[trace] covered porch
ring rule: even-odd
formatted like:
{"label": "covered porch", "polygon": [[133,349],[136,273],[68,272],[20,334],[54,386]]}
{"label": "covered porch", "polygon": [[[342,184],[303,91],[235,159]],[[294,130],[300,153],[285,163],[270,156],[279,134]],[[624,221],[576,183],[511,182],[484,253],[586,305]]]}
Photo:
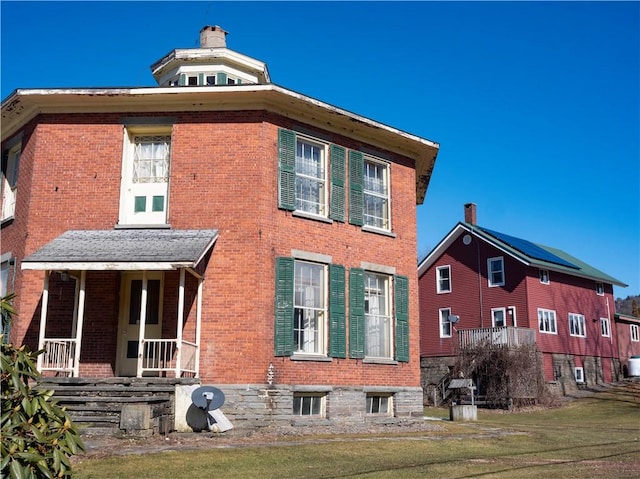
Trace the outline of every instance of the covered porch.
{"label": "covered porch", "polygon": [[83,361],[83,346],[92,348],[92,358],[99,354],[110,367],[112,376],[135,377],[199,378],[199,365],[204,271],[218,234],[216,230],[116,229],[112,230],[67,231],[22,261],[22,269],[43,271],[43,279],[38,334],[38,348],[44,352],[38,356],[38,370],[47,376],[70,377],[93,376],[91,360]]}

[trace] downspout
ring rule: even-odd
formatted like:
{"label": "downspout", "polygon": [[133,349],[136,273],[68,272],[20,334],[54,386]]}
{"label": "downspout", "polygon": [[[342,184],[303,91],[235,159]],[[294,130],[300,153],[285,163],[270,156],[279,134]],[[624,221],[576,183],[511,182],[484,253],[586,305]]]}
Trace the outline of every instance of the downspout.
{"label": "downspout", "polygon": [[483,312],[483,306],[482,283],[481,272],[480,249],[480,244],[476,236],[477,250],[477,259],[478,281],[479,294],[480,314],[480,318],[481,322],[480,327],[482,328],[484,327]]}

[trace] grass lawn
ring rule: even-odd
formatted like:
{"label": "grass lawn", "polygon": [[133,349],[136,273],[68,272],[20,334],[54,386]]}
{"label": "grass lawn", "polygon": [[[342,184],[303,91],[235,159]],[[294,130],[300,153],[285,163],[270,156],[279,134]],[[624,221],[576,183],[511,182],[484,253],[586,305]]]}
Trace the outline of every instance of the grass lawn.
{"label": "grass lawn", "polygon": [[[278,441],[269,446],[255,446],[110,457],[103,459],[83,459],[74,466],[75,478],[136,478],[173,479],[226,478],[415,478],[434,477],[459,478],[546,478],[615,479],[640,477],[640,381],[567,403],[561,408],[512,413],[479,410],[477,422],[438,422],[446,431],[385,436],[337,436],[327,442],[313,443],[309,438]],[[448,417],[448,410],[427,409],[426,414],[430,416]]]}

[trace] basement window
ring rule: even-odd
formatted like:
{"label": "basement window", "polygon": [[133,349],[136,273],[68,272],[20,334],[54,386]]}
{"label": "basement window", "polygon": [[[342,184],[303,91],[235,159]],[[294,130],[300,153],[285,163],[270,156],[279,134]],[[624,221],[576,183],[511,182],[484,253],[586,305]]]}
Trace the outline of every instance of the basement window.
{"label": "basement window", "polygon": [[366,399],[366,414],[385,415],[390,415],[392,410],[392,396],[388,394],[378,394],[375,393],[371,394],[367,394]]}
{"label": "basement window", "polygon": [[575,367],[574,370],[574,375],[576,382],[582,384],[585,382],[584,377],[584,369],[581,367]]}
{"label": "basement window", "polygon": [[325,401],[326,395],[324,394],[308,393],[294,393],[293,402],[293,414],[296,416],[301,416],[324,417]]}

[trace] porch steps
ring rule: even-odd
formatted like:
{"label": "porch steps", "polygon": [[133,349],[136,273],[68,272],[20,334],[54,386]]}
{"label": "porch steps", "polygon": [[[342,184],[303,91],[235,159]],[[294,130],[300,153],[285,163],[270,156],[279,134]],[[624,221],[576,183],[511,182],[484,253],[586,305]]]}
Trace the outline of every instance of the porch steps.
{"label": "porch steps", "polygon": [[149,433],[166,432],[167,425],[173,424],[174,410],[174,397],[176,384],[198,384],[200,380],[191,378],[107,378],[103,379],[91,378],[55,378],[47,377],[42,380],[39,388],[54,391],[53,398],[68,411],[69,415],[83,435],[115,435],[126,434],[121,429],[122,409],[133,405],[145,405],[149,407],[151,423]]}

